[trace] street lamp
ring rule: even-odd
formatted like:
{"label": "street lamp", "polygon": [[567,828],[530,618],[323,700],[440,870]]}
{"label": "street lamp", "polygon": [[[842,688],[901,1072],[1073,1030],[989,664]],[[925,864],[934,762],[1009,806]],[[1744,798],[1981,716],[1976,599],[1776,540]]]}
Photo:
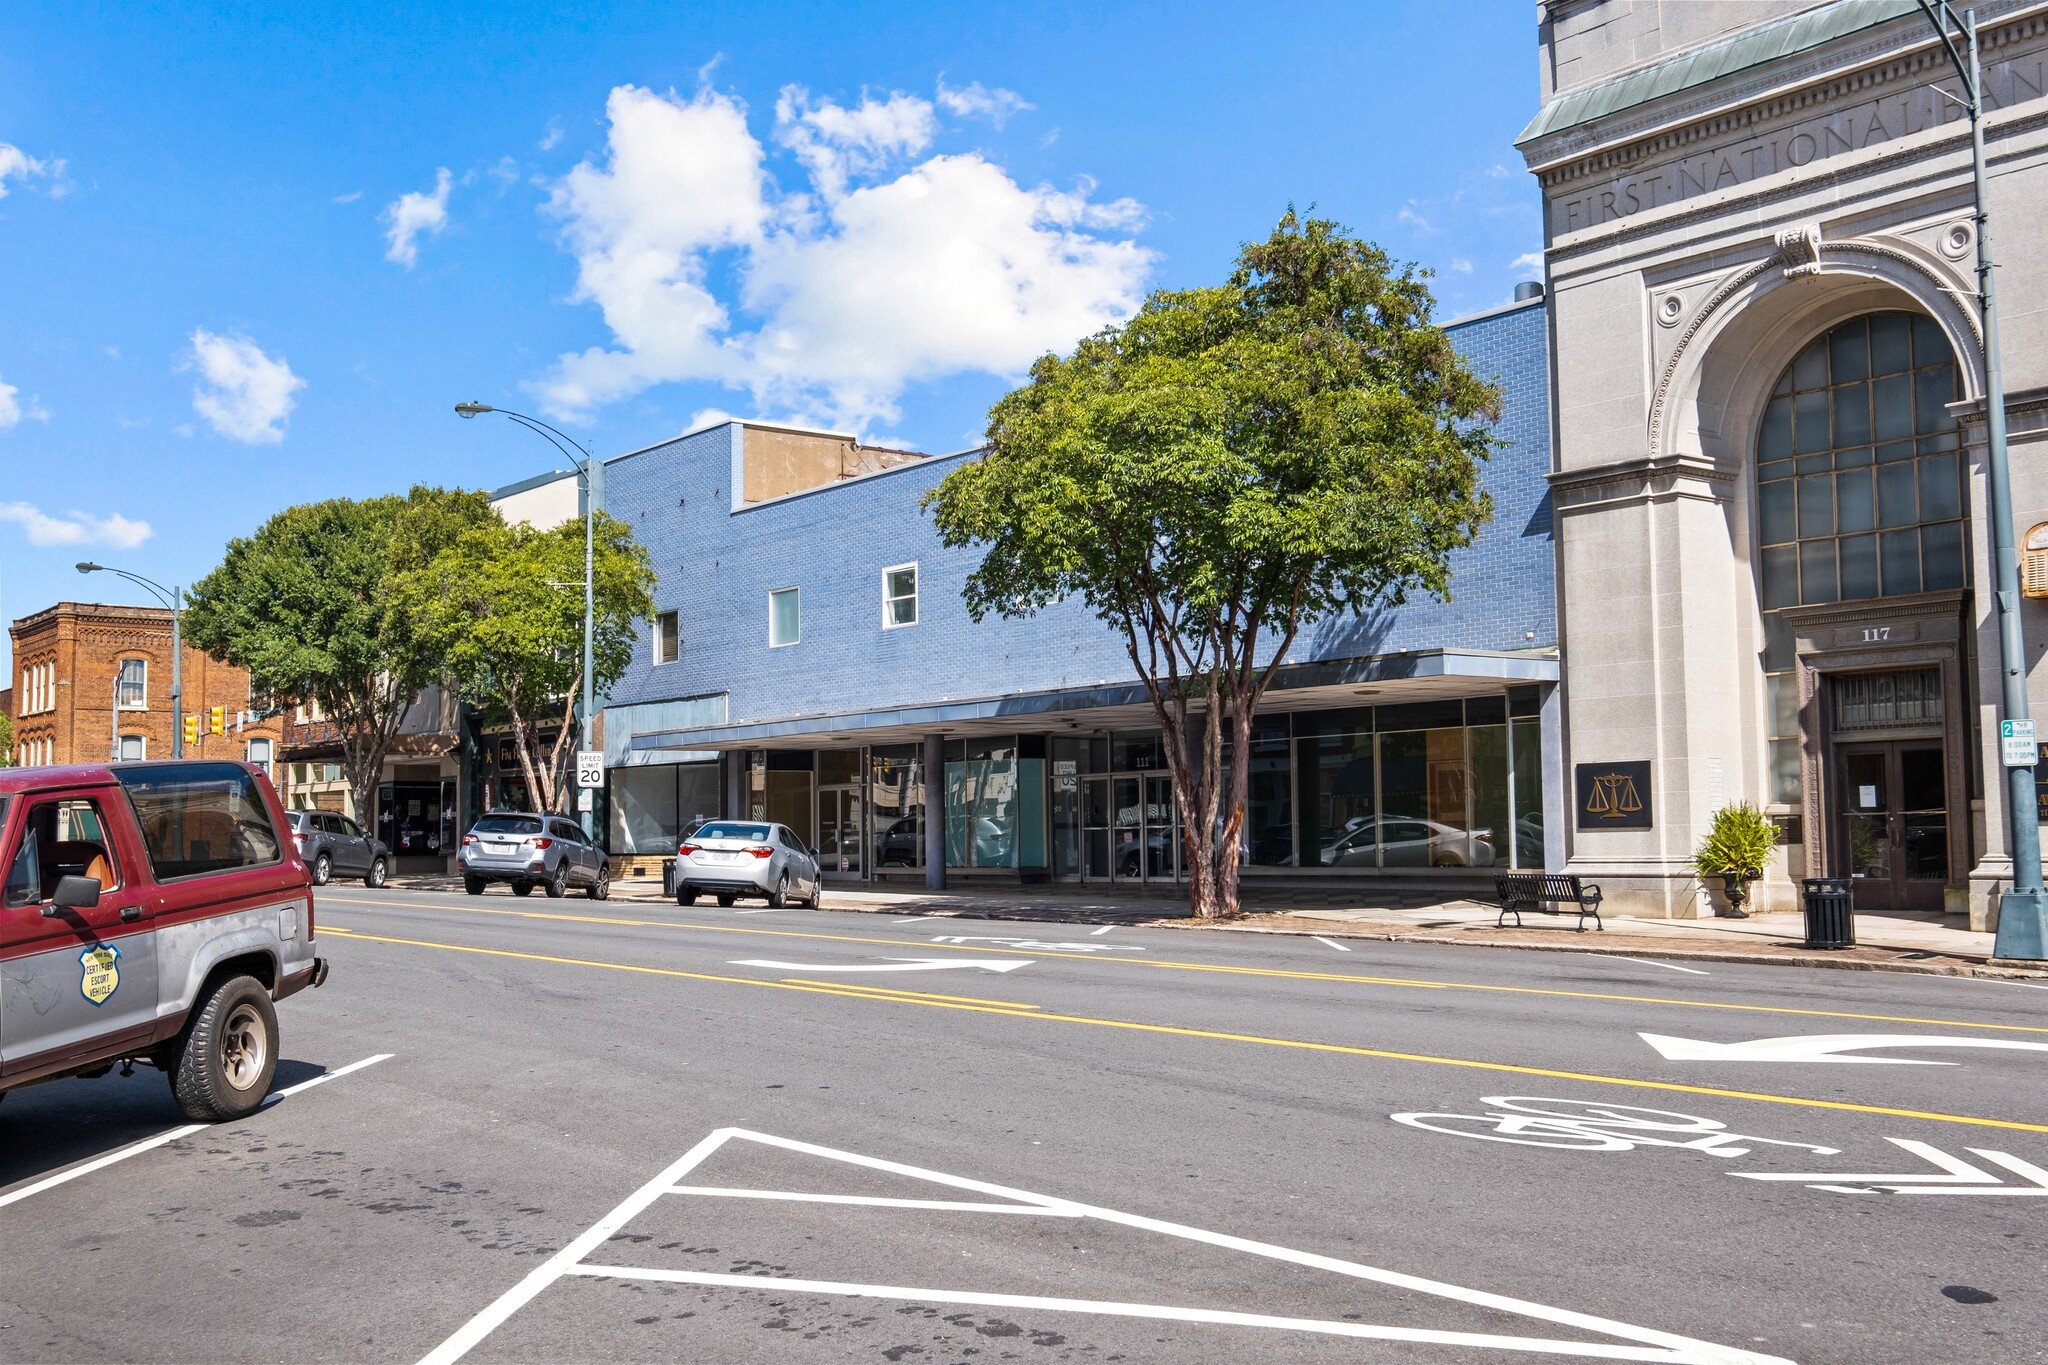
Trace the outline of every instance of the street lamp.
{"label": "street lamp", "polygon": [[111,572],[148,590],[169,608],[172,614],[172,677],[170,694],[172,713],[172,758],[183,758],[182,669],[182,643],[181,632],[182,586],[167,588],[149,579],[125,570],[86,561],[77,563],[75,567],[82,575],[97,572]]}
{"label": "street lamp", "polygon": [[[602,497],[602,467],[590,450],[553,427],[529,416],[472,401],[455,404],[456,414],[465,419],[491,413],[502,415],[548,440],[577,467],[583,491],[585,528],[585,556],[582,675],[583,685],[578,749],[588,749],[592,738],[594,701],[594,658],[593,635],[594,611],[594,517]],[[585,836],[595,843],[594,811],[586,808],[578,813]]]}
{"label": "street lamp", "polygon": [[[2027,691],[2026,666],[2019,614],[2020,590],[2014,541],[2005,402],[1989,227],[1988,190],[1983,125],[1983,90],[1975,10],[1965,11],[1959,20],[1949,0],[1918,0],[1923,13],[1933,25],[1962,82],[1971,132],[1979,300],[1985,380],[1987,460],[2002,692],[2001,756],[2005,763],[2013,874],[2011,888],[2002,896],[1994,953],[1996,958],[2038,960],[2048,958],[2048,891],[2044,893],[2034,785],[2035,750]],[[2025,745],[2024,761],[2015,763],[2004,755],[2020,751],[2003,743],[2008,735]]]}

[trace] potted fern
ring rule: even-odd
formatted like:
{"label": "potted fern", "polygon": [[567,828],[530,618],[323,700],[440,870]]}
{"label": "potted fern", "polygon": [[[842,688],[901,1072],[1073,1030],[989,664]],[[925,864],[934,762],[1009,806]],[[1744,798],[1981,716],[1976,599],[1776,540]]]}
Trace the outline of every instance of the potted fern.
{"label": "potted fern", "polygon": [[1776,826],[1755,806],[1746,802],[1727,805],[1714,813],[1711,826],[1695,855],[1693,867],[1699,878],[1720,877],[1730,908],[1730,917],[1747,918],[1744,908],[1749,883],[1762,877],[1765,864],[1779,839]]}

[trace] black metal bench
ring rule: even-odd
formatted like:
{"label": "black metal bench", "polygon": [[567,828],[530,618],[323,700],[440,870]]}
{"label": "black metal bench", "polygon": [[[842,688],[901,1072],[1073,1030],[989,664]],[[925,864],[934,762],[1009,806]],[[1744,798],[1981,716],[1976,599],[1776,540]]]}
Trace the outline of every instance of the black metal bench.
{"label": "black metal bench", "polygon": [[1605,931],[1598,909],[1603,897],[1598,885],[1582,882],[1578,875],[1535,873],[1496,873],[1495,880],[1500,912],[1496,927],[1506,927],[1506,918],[1512,914],[1516,919],[1516,927],[1522,927],[1520,915],[1525,911],[1548,914],[1575,913],[1578,917],[1577,931],[1584,932],[1584,919],[1591,915],[1598,930]]}

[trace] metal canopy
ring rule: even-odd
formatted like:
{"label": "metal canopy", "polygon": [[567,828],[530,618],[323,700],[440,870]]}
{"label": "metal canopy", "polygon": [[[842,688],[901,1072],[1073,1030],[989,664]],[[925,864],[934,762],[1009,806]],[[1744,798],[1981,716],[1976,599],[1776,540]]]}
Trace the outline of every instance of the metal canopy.
{"label": "metal canopy", "polygon": [[[1143,685],[1134,681],[1053,691],[923,703],[910,706],[720,725],[634,735],[633,750],[817,749],[838,745],[914,743],[931,734],[970,737],[1036,732],[1150,729],[1157,723]],[[1299,665],[1284,669],[1261,705],[1262,714],[1499,694],[1506,686],[1558,681],[1559,667],[1555,655],[1434,650],[1357,660]]]}

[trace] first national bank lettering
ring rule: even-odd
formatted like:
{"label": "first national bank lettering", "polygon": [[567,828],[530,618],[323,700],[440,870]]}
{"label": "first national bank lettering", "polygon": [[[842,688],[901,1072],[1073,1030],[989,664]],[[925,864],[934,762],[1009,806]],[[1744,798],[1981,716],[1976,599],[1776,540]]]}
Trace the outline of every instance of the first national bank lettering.
{"label": "first national bank lettering", "polygon": [[[1613,178],[1551,205],[1557,231],[1569,233],[1846,153],[1862,150],[1966,118],[1960,96],[1952,81],[1932,83],[1855,104],[1831,114],[1733,140],[1675,161]],[[2048,90],[2048,58],[2037,52],[2014,55],[1988,66],[1985,73],[1986,106],[1993,111],[2040,97]]]}

